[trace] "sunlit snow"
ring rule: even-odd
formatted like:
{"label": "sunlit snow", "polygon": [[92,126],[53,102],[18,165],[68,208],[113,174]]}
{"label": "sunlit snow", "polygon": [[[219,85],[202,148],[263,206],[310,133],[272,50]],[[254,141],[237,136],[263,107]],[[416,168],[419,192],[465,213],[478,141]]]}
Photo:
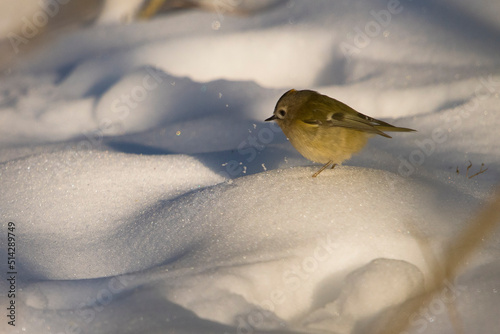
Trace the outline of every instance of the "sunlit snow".
{"label": "sunlit snow", "polygon": [[[48,38],[19,44],[17,54],[8,36],[18,22],[11,17],[1,26],[2,48],[17,61],[3,63],[0,85],[0,204],[1,234],[0,333],[387,333],[396,314],[409,309],[412,302],[433,284],[436,268],[444,267],[444,253],[488,201],[500,178],[500,44],[499,3],[486,0],[468,4],[462,1],[290,1],[256,5],[246,1],[229,1],[225,11],[192,9],[169,12],[147,20],[130,20],[140,1],[108,1],[95,20]],[[392,139],[374,137],[364,150],[342,165],[311,178],[318,167],[297,154],[276,124],[266,123],[279,97],[290,88],[313,89],[343,101],[363,113],[419,132],[394,134]],[[451,281],[445,281],[441,292],[408,316],[404,333],[497,333],[499,328],[500,290],[500,236],[498,228],[484,239]],[[8,236],[9,221],[15,223],[16,290],[15,326],[9,325]],[[32,4],[32,11],[8,11],[30,19],[38,4]]]}

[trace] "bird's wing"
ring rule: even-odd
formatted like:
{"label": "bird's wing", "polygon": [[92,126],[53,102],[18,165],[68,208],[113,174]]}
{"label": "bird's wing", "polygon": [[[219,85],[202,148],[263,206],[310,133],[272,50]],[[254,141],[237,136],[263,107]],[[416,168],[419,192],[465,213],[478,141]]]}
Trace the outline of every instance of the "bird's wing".
{"label": "bird's wing", "polygon": [[386,131],[414,131],[414,130],[396,127],[390,124],[373,118],[360,113],[343,103],[333,99],[329,98],[318,101],[309,102],[308,109],[313,111],[313,117],[301,120],[304,122],[312,125],[334,127],[341,127],[369,133],[377,134],[386,137],[390,138],[392,137],[378,129],[379,127]]}

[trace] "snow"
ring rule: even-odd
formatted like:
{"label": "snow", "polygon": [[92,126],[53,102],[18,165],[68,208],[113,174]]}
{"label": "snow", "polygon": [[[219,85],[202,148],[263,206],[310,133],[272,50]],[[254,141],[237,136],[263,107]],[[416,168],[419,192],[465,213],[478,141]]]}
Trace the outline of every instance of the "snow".
{"label": "snow", "polygon": [[423,291],[424,277],[418,268],[411,264],[401,260],[377,259],[345,276],[345,283],[338,298],[332,303],[326,304],[325,307],[312,313],[305,322],[310,327],[326,330],[332,330],[338,332],[352,332],[353,319],[363,319],[375,315],[382,309],[400,304],[410,298],[417,296]]}
{"label": "snow", "polygon": [[[301,1],[231,2],[231,7],[176,11],[147,20],[122,23],[138,12],[140,1],[107,1],[93,23],[21,45],[15,62],[0,63],[0,211],[3,257],[0,270],[7,276],[7,223],[15,223],[16,247],[16,327],[8,325],[9,281],[0,280],[1,333],[389,333],[397,327],[397,316],[407,322],[399,333],[491,333],[498,332],[500,229],[484,235],[472,254],[464,254],[461,266],[425,304],[419,296],[435,288],[437,274],[447,266],[448,249],[467,249],[457,242],[492,196],[500,175],[499,117],[500,72],[497,13],[500,8],[495,1],[482,0],[473,6],[463,1],[445,1],[441,3],[398,1],[316,2]],[[418,133],[395,133],[393,139],[373,138],[364,150],[343,165],[310,177],[318,168],[293,149],[277,125],[262,121],[270,116],[278,98],[289,88],[316,90],[345,102],[361,112],[397,125],[418,129]],[[4,36],[20,22],[10,17],[0,33]],[[31,18],[27,11],[4,11]]]}

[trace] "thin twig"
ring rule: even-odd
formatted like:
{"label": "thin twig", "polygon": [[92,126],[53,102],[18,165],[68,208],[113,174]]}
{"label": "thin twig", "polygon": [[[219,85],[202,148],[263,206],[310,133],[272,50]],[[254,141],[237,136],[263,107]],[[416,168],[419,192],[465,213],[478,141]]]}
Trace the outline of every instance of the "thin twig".
{"label": "thin twig", "polygon": [[467,166],[466,174],[467,179],[468,177],[469,170],[472,166],[472,163],[469,159],[469,163],[470,163],[468,167]]}
{"label": "thin twig", "polygon": [[487,168],[483,170],[484,164],[485,163],[482,163],[480,169],[481,170],[468,178],[470,179],[478,175],[483,173],[489,169]]}

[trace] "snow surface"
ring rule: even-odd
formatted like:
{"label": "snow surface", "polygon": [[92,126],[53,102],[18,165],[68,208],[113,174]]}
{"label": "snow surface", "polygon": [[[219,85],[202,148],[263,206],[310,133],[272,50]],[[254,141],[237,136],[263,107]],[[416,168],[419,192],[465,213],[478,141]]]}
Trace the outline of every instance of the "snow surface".
{"label": "snow surface", "polygon": [[[0,280],[1,333],[388,333],[395,313],[405,309],[431,285],[445,253],[488,200],[500,178],[500,57],[500,6],[496,0],[475,2],[473,6],[465,1],[366,1],[285,1],[252,13],[232,15],[229,7],[222,11],[178,11],[146,21],[119,24],[121,16],[136,9],[138,2],[109,1],[96,22],[45,41],[43,45],[20,53],[4,70],[0,84],[0,200],[2,249],[1,272],[7,273],[7,222],[15,222],[17,279],[16,327],[7,325],[8,281]],[[365,150],[343,165],[311,178],[317,167],[297,154],[276,125],[262,121],[270,116],[278,98],[289,89],[314,89],[341,100],[368,115],[419,130],[410,134],[394,134],[394,139],[373,138]],[[497,333],[499,328],[500,291],[500,236],[498,227],[464,263],[458,274],[432,301],[411,314],[403,333],[456,333],[457,324],[466,333]],[[489,170],[470,179],[465,176],[470,161],[469,177],[483,166]],[[453,320],[450,309],[456,311],[459,321]]]}

